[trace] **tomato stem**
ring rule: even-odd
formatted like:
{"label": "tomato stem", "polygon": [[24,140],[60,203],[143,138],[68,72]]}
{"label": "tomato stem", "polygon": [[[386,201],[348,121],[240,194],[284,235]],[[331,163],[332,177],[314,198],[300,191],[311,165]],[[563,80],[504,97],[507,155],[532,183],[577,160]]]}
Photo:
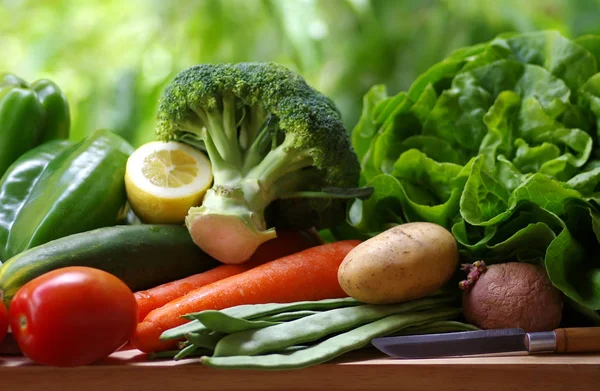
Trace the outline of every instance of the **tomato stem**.
{"label": "tomato stem", "polygon": [[19,328],[23,330],[27,328],[27,323],[28,325],[27,319],[25,315],[21,315],[19,318]]}

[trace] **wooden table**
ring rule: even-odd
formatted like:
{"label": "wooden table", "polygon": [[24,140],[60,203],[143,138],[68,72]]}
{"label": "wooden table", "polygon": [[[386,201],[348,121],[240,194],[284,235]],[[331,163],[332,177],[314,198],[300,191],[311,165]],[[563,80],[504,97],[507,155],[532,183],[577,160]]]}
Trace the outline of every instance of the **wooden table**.
{"label": "wooden table", "polygon": [[555,391],[562,390],[569,391],[600,390],[600,355],[566,355],[479,357],[426,360],[397,360],[385,357],[372,348],[344,356],[341,360],[300,370],[284,371],[259,371],[219,370],[201,366],[195,358],[176,362],[169,360],[148,360],[144,354],[136,350],[126,350],[118,352],[102,362],[94,365],[76,368],[56,368],[37,365],[22,357],[0,356],[0,386],[2,390],[29,391],[64,391],[74,389],[85,391],[142,391],[159,390],[163,391],[194,390],[210,391],[274,390],[394,390],[439,391],[453,390],[470,391],[505,391],[516,390],[535,391],[540,390]]}

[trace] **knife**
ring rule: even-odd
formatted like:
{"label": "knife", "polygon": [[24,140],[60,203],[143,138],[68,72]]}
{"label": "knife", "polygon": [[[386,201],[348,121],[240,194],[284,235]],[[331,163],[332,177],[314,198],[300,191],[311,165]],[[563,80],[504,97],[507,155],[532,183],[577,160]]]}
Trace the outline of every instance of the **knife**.
{"label": "knife", "polygon": [[436,334],[382,337],[373,339],[372,343],[377,349],[390,356],[400,358],[427,358],[523,352],[527,353],[565,353],[600,352],[600,327],[584,327],[580,328],[560,328],[553,331],[541,332],[526,332],[519,328],[484,330]]}

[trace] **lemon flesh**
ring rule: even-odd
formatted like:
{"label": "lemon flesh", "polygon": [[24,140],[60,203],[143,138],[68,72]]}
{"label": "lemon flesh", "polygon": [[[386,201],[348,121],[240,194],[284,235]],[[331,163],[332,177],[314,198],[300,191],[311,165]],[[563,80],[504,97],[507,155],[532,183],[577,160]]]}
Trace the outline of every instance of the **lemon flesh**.
{"label": "lemon flesh", "polygon": [[143,145],[134,151],[127,161],[125,177],[125,183],[129,204],[136,215],[145,223],[151,223],[178,224],[183,223],[188,212],[191,207],[200,205],[207,190],[211,186],[213,178],[211,165],[209,159],[200,151],[188,145],[178,142],[166,142],[154,141]]}

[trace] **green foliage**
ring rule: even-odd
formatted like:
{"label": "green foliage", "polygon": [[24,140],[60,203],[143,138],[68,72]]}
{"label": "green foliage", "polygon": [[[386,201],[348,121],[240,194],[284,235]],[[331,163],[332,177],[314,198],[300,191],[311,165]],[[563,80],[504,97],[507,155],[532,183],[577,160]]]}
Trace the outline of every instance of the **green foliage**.
{"label": "green foliage", "polygon": [[[78,140],[98,128],[112,128],[135,146],[153,139],[159,96],[170,80],[181,70],[200,63],[258,61],[276,61],[300,73],[310,84],[334,100],[348,129],[353,128],[361,113],[361,98],[373,84],[387,84],[390,91],[407,90],[415,78],[454,49],[489,39],[505,31],[529,31],[554,27],[569,37],[598,32],[599,7],[597,0],[469,0],[201,0],[182,0],[174,2],[155,0],[84,0],[75,2],[67,0],[7,0],[0,5],[0,71],[19,71],[25,79],[51,78],[64,90],[70,102],[73,116],[72,138]],[[429,139],[416,139],[412,142],[429,143]]]}
{"label": "green foliage", "polygon": [[407,91],[388,97],[382,85],[376,85],[366,94],[363,114],[352,134],[352,140],[361,160],[363,184],[374,187],[373,197],[353,203],[348,217],[351,234],[340,232],[339,237],[376,234],[393,225],[411,221],[430,221],[441,225],[452,231],[459,243],[465,260],[484,259],[487,263],[517,261],[544,263],[551,280],[568,297],[589,310],[600,311],[600,266],[595,255],[600,250],[599,165],[598,125],[599,67],[594,51],[596,40],[590,36],[585,39],[590,51],[552,29],[533,33],[503,34],[483,44],[459,49],[421,75]]}
{"label": "green foliage", "polygon": [[[600,77],[596,73],[600,58],[599,0],[198,0],[163,1],[157,0],[7,0],[0,5],[0,71],[18,71],[25,79],[51,78],[68,96],[72,115],[71,139],[80,140],[98,128],[111,128],[135,146],[154,139],[159,97],[179,71],[200,63],[278,62],[301,74],[309,84],[333,99],[348,130],[355,129],[351,136],[364,173],[362,183],[371,182],[376,190],[370,201],[357,201],[350,213],[355,225],[338,227],[345,236],[362,237],[392,224],[413,219],[431,219],[451,228],[470,257],[545,259],[554,282],[576,300],[595,308],[591,293],[599,284],[588,254],[595,254],[594,240],[575,230],[564,231],[567,216],[581,216],[583,228],[597,227],[594,219],[567,207],[558,218],[553,205],[576,191],[594,217],[600,200],[600,151],[597,147],[600,110]],[[535,40],[518,35],[505,35],[489,44],[485,43],[504,32],[529,32],[548,29],[560,31],[539,36]],[[583,248],[570,256],[577,261],[557,267],[575,247],[568,244],[576,240]],[[552,178],[553,186],[546,188],[541,176]],[[368,214],[379,214],[377,222],[364,217]],[[555,199],[541,200],[552,189]],[[516,202],[514,194],[523,194],[523,202]],[[389,97],[387,91],[406,91]]]}

